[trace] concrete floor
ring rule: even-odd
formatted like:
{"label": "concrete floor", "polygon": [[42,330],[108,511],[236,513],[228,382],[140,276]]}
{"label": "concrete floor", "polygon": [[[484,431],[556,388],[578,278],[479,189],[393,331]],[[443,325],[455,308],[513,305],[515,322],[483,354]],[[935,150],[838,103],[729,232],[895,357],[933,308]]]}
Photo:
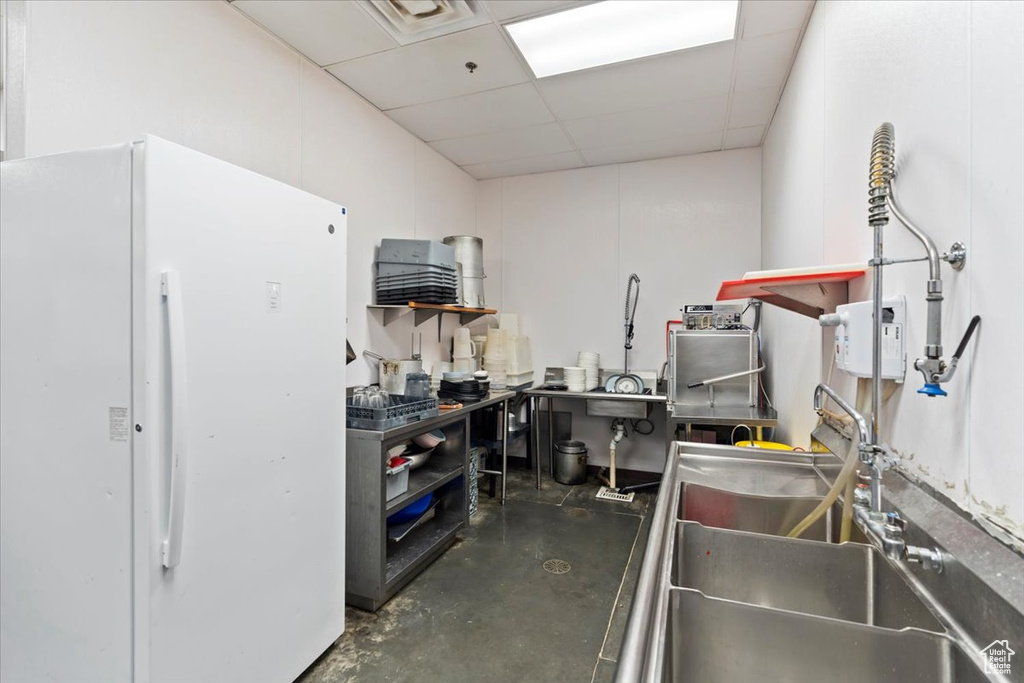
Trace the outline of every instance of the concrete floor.
{"label": "concrete floor", "polygon": [[[632,504],[594,499],[599,485],[594,481],[574,487],[560,485],[545,474],[543,490],[536,490],[533,472],[512,470],[509,477],[507,504],[503,508],[481,491],[480,508],[456,544],[375,614],[352,608],[346,609],[346,633],[298,679],[299,683],[466,681],[611,682],[647,532],[647,511],[653,507],[654,493],[638,493]],[[542,568],[548,559],[562,559],[572,567],[568,573],[555,575]]]}

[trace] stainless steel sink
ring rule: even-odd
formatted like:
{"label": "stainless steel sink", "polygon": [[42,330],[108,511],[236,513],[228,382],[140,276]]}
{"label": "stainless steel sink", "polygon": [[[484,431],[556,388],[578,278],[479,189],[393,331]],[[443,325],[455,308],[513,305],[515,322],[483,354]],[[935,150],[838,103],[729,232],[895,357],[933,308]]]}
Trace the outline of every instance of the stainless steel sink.
{"label": "stainless steel sink", "polygon": [[945,635],[910,629],[898,631],[740,603],[706,596],[694,590],[671,589],[664,655],[664,680],[733,683],[756,682],[820,683],[824,681],[879,683],[904,683],[916,681],[931,683],[970,683],[988,681],[971,657],[956,643]]}
{"label": "stainless steel sink", "polygon": [[[823,499],[828,491],[828,485],[814,469],[812,459],[806,455],[793,455],[750,449],[688,444],[687,450],[678,456],[678,472],[682,487],[678,512],[680,518],[699,522],[705,525],[775,535],[785,534]],[[805,537],[830,541],[830,519],[822,518],[806,532]]]}
{"label": "stainless steel sink", "polygon": [[[687,444],[685,451],[678,455],[678,473],[681,487],[678,510],[678,518],[698,522],[706,526],[780,536],[784,536],[825,498],[830,486],[817,471],[813,455],[717,446]],[[842,505],[836,504],[803,534],[802,538],[832,542],[839,542]],[[858,542],[867,541],[859,529],[855,528],[850,540]]]}
{"label": "stainless steel sink", "polygon": [[704,527],[694,522],[678,522],[676,528],[675,556],[672,571],[672,586],[698,590],[706,596],[894,629],[911,627],[943,633],[943,627],[881,553],[872,546],[850,543],[839,545]]}
{"label": "stainless steel sink", "polygon": [[[826,496],[829,485],[820,472],[835,468],[835,456],[774,452],[678,442],[667,463],[616,672],[618,683],[677,681],[726,682],[758,681],[977,682],[993,680],[981,671],[977,654],[963,649],[969,640],[922,596],[919,583],[872,545],[837,542],[842,507],[837,504],[801,540],[782,537]],[[854,540],[866,540],[857,530]]]}

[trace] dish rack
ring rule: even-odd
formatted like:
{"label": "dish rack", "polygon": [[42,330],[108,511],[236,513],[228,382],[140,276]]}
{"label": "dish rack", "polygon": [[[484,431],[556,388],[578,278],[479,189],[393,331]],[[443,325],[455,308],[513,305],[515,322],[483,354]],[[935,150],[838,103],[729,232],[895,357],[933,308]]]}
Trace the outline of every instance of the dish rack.
{"label": "dish rack", "polygon": [[382,431],[394,428],[411,422],[439,415],[438,402],[435,398],[422,399],[395,395],[391,397],[392,405],[378,408],[352,405],[352,397],[346,398],[346,426],[349,428]]}

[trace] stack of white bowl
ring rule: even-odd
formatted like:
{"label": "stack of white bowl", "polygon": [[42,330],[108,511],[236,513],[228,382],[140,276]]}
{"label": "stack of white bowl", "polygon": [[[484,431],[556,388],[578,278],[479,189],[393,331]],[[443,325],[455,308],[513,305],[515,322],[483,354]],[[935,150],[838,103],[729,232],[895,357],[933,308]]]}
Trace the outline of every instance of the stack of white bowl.
{"label": "stack of white bowl", "polygon": [[582,392],[586,390],[586,372],[585,368],[573,366],[563,368],[563,375],[569,392]]}
{"label": "stack of white bowl", "polygon": [[491,379],[491,389],[504,389],[507,385],[507,359],[505,346],[506,342],[506,336],[503,330],[492,328],[487,331],[487,342],[484,354],[484,368],[488,373]]}
{"label": "stack of white bowl", "polygon": [[585,369],[585,380],[586,390],[589,391],[597,388],[599,384],[599,374],[600,356],[597,352],[583,351],[578,352],[577,366]]}

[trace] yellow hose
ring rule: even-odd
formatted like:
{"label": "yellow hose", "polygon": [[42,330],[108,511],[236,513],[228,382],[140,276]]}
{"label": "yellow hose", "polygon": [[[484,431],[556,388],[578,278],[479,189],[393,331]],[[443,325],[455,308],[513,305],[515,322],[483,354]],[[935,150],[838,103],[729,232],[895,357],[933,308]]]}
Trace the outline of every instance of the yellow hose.
{"label": "yellow hose", "polygon": [[[858,442],[852,441],[843,466],[835,481],[823,500],[801,521],[788,533],[786,537],[795,538],[800,536],[815,522],[822,517],[831,505],[837,500],[840,491],[845,486],[847,481],[855,470],[859,459],[858,454]],[[852,502],[852,494],[846,498]],[[845,503],[844,505],[844,517],[845,515]]]}
{"label": "yellow hose", "polygon": [[856,476],[852,474],[847,477],[844,494],[840,536],[840,543],[845,543],[849,541],[851,536],[853,516],[853,496],[856,480]]}

